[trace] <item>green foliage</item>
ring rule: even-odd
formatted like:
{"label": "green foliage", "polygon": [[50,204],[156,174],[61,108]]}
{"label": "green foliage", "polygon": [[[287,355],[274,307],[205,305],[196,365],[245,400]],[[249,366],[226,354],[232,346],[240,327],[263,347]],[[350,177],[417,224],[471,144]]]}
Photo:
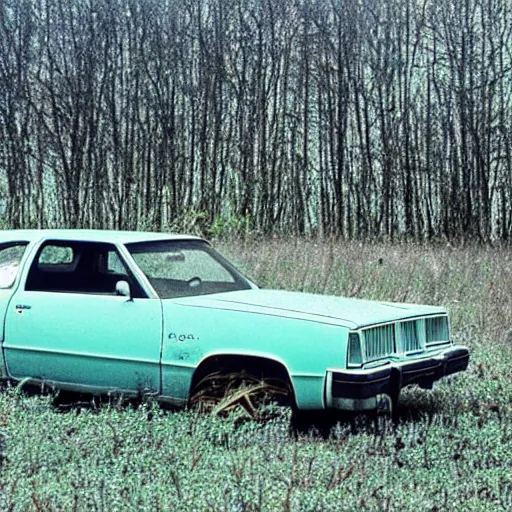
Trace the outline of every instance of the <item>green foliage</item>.
{"label": "green foliage", "polygon": [[260,284],[318,292],[381,299],[445,304],[450,310],[456,341],[471,348],[472,359],[467,372],[439,382],[431,392],[409,387],[401,396],[399,423],[395,428],[388,419],[361,415],[318,426],[307,434],[290,429],[291,410],[285,409],[268,422],[239,421],[239,414],[221,418],[192,411],[169,412],[148,401],[136,406],[113,403],[99,407],[80,401],[65,414],[59,413],[51,396],[31,395],[7,387],[0,395],[0,510],[192,510],[275,511],[432,510],[477,511],[511,510],[512,502],[512,398],[510,333],[512,322],[512,258],[502,249],[378,245],[276,240],[223,241],[220,248]]}
{"label": "green foliage", "polygon": [[208,233],[212,238],[217,239],[221,237],[248,237],[252,232],[252,218],[250,214],[242,215],[236,215],[232,208],[228,208],[220,215],[216,216],[208,229]]}
{"label": "green foliage", "polygon": [[184,233],[204,237],[216,239],[221,238],[247,237],[252,234],[252,218],[250,214],[242,215],[237,215],[231,207],[226,207],[219,216],[218,214],[211,222],[207,212],[191,208],[162,225],[154,222],[155,213],[148,215],[147,219],[142,219],[139,223],[138,229],[144,231],[159,231],[175,233]]}
{"label": "green foliage", "polygon": [[180,216],[175,219],[169,224],[168,229],[164,229],[163,231],[168,231],[176,233],[185,233],[199,236],[203,236],[205,232],[207,223],[207,213],[193,209],[187,210]]}
{"label": "green foliage", "polygon": [[12,229],[12,227],[9,221],[9,220],[5,214],[1,214],[3,215],[0,215],[0,230],[3,230]]}

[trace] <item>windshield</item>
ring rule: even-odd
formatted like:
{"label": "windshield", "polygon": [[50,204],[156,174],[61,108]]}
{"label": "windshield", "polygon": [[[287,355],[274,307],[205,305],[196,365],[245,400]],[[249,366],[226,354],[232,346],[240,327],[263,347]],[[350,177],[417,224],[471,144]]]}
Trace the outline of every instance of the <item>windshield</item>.
{"label": "windshield", "polygon": [[217,253],[206,243],[202,241],[165,241],[161,242],[148,242],[127,244],[126,247],[161,299],[209,294],[250,289],[250,284],[241,274]]}

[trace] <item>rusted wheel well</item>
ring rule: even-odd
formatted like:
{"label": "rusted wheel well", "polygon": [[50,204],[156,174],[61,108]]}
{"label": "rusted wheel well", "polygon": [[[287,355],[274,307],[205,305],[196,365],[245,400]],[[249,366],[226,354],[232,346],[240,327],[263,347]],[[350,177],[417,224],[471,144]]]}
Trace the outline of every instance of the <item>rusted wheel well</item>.
{"label": "rusted wheel well", "polygon": [[292,383],[288,372],[284,365],[276,361],[264,357],[252,356],[228,355],[216,355],[205,359],[195,370],[191,383],[189,396],[192,396],[197,385],[210,375],[215,374],[222,374],[226,375],[239,373],[242,374],[248,374],[260,380],[272,382],[280,381],[286,385],[290,390],[289,399],[290,405],[295,405],[295,400]]}

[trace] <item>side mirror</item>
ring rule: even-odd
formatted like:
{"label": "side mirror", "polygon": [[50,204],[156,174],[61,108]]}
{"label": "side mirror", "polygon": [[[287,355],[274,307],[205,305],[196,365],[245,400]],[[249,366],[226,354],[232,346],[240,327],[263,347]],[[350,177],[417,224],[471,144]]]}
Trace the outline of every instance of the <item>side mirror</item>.
{"label": "side mirror", "polygon": [[124,280],[121,280],[116,283],[115,290],[116,294],[120,296],[127,297],[129,301],[130,299],[131,301],[131,294],[130,287],[128,282]]}

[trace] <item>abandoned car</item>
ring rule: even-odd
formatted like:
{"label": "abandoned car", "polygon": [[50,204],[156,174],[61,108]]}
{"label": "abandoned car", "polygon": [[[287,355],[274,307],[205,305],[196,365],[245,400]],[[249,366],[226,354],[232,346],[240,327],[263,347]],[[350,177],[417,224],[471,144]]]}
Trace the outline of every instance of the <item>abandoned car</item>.
{"label": "abandoned car", "polygon": [[5,380],[43,382],[55,388],[81,392],[134,394],[149,393],[177,405],[187,405],[198,390],[208,395],[208,376],[227,374],[249,374],[258,379],[279,381],[296,410],[342,409],[359,411],[375,409],[383,396],[396,401],[402,387],[415,383],[429,389],[439,378],[466,369],[469,358],[468,348],[452,345],[448,313],[440,307],[385,303],[338,297],[259,289],[201,238],[157,233],[88,230],[10,230],[0,232],[0,259],[1,375]]}

